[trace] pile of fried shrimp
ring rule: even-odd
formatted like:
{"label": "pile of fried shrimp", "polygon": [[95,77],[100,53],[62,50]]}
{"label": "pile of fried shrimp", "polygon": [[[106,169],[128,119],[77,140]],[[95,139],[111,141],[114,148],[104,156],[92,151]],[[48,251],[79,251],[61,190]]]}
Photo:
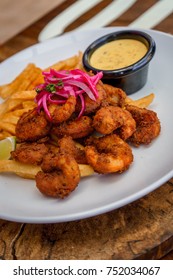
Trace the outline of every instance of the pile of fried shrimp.
{"label": "pile of fried shrimp", "polygon": [[[78,118],[81,108],[81,104],[77,98],[73,96],[69,96],[65,104],[55,106],[51,104],[49,106],[49,111],[51,115],[51,122],[43,110],[38,111],[35,105],[22,113],[15,125],[15,134],[17,141],[16,149],[11,152],[11,159],[5,161],[0,164],[0,172],[13,172],[25,178],[35,178],[36,186],[39,191],[44,195],[62,199],[66,197],[77,188],[83,176],[89,176],[95,173],[101,174],[118,173],[124,172],[130,167],[134,160],[132,148],[150,144],[155,138],[159,136],[161,129],[160,120],[155,112],[146,108],[155,95],[151,94],[148,98],[143,98],[137,102],[130,99],[122,89],[106,84],[99,80],[96,86],[98,97],[95,101],[84,95],[85,103],[85,109],[83,115]],[[30,169],[29,174],[23,174],[21,170],[27,170]]]}

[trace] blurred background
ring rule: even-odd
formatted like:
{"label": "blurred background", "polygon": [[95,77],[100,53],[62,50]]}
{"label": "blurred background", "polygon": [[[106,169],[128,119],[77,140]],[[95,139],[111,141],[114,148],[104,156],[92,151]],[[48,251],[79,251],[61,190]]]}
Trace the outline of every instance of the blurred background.
{"label": "blurred background", "polygon": [[40,18],[55,7],[56,7],[60,4],[66,0],[22,0],[24,1],[18,0],[0,0],[0,45],[1,45],[9,39]]}

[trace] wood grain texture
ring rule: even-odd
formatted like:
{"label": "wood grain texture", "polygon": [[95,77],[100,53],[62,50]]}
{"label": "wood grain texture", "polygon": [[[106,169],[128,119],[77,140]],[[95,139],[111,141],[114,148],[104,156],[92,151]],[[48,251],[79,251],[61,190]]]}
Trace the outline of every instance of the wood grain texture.
{"label": "wood grain texture", "polygon": [[173,229],[173,180],[170,180],[160,188],[141,199],[117,210],[91,218],[78,221],[55,224],[23,224],[4,221],[0,220],[0,259],[30,259],[28,260],[39,259],[43,260],[48,259],[52,260],[81,259],[89,260],[100,259],[114,260],[121,259],[158,259],[173,249],[173,239],[172,235]]}
{"label": "wood grain texture", "polygon": [[[87,219],[72,222],[55,224],[22,224],[0,220],[0,259],[8,260],[25,259],[33,260],[36,259],[42,260],[65,259],[110,259],[114,260],[119,259],[173,259],[173,227],[173,178],[159,188],[141,199],[119,209],[102,215]],[[23,49],[36,43],[40,31],[50,20],[69,6],[69,1],[65,1],[64,3],[30,26],[0,47],[0,61],[2,61],[10,56]],[[126,26],[148,8],[158,1],[154,0],[145,1],[138,0],[133,8],[132,7],[118,19],[110,24],[113,26]],[[155,29],[173,34],[173,14],[172,14],[158,25]],[[90,13],[83,16],[66,29],[66,32],[78,26],[88,18],[94,16],[94,8]],[[101,6],[97,6],[97,10],[103,9]]]}
{"label": "wood grain texture", "polygon": [[61,3],[66,0],[53,0],[49,1],[45,0],[37,0],[39,1],[31,0],[27,0],[23,1],[17,0],[10,1],[12,0],[1,0],[0,3],[0,26],[1,30],[0,35],[0,45],[8,40],[23,30],[28,26],[37,20],[45,14],[49,12],[56,7],[61,4]]}

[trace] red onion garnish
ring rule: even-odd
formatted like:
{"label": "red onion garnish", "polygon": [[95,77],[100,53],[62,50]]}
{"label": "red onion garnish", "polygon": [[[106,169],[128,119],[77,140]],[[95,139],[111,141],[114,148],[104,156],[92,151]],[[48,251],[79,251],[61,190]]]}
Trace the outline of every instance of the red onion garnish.
{"label": "red onion garnish", "polygon": [[78,117],[82,116],[85,110],[85,101],[83,95],[85,92],[89,97],[89,98],[95,101],[99,97],[98,92],[96,86],[99,80],[102,78],[103,74],[102,72],[99,72],[95,75],[91,76],[85,72],[79,69],[69,70],[65,70],[57,71],[51,68],[49,72],[43,72],[44,79],[44,83],[37,86],[35,89],[37,93],[35,100],[37,104],[38,111],[43,109],[50,120],[51,119],[50,113],[48,109],[48,104],[64,104],[71,94],[72,95],[80,99],[81,103],[81,110]]}

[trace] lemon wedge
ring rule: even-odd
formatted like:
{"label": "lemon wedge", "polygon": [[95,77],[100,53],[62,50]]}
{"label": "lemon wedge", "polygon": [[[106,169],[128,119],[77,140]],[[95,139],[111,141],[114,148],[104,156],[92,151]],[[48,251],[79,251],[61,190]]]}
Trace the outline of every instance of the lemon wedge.
{"label": "lemon wedge", "polygon": [[16,137],[14,136],[10,137],[8,137],[0,141],[0,160],[6,160],[10,159],[11,155],[11,151],[14,151],[16,146]]}

